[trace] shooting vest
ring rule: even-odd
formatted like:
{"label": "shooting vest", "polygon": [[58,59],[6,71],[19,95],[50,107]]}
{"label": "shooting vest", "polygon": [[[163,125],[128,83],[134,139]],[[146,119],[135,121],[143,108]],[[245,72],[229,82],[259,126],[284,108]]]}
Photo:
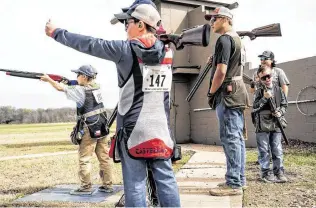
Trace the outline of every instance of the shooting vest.
{"label": "shooting vest", "polygon": [[[265,105],[261,106],[257,109],[253,109],[252,116],[253,122],[255,126],[256,130],[256,132],[271,132],[273,131],[280,132],[280,130],[278,126],[277,127],[276,118],[272,115],[271,108],[268,102]],[[273,84],[272,90],[273,98],[272,96],[273,101],[275,104],[276,108],[279,108],[281,104],[281,89],[275,81]],[[256,96],[257,96],[261,98],[264,96],[264,90],[262,87],[258,89],[257,90]]]}
{"label": "shooting vest", "polygon": [[[130,43],[133,57],[133,66],[130,74],[126,80],[119,84],[120,89],[118,106],[117,125],[121,128],[117,129],[118,141],[125,143],[126,150],[129,156],[134,159],[168,159],[172,157],[174,146],[169,125],[169,117],[170,113],[169,102],[169,92],[171,88],[172,80],[172,50],[164,47],[162,56],[158,63],[150,63],[150,54],[144,54],[138,41]],[[115,157],[119,161],[117,146],[116,144]],[[146,57],[146,63],[140,57]],[[153,51],[149,53],[157,53]]]}
{"label": "shooting vest", "polygon": [[84,87],[85,91],[85,99],[83,107],[77,108],[77,111],[78,119],[82,119],[83,123],[85,124],[84,127],[88,127],[91,138],[98,139],[107,135],[108,135],[109,131],[107,124],[107,117],[106,112],[104,108],[102,96],[100,89],[100,87],[96,85],[92,86],[88,86]]}
{"label": "shooting vest", "polygon": [[[239,108],[243,109],[248,107],[249,99],[246,87],[243,81],[243,69],[245,64],[246,56],[245,49],[238,34],[234,31],[231,31],[224,34],[224,36],[230,36],[232,39],[231,43],[232,45],[231,47],[232,49],[229,62],[227,68],[227,72],[223,83],[216,93],[218,94],[217,103],[223,102],[227,108]],[[212,67],[211,81],[213,79],[217,66],[214,64]],[[216,60],[216,53],[215,55],[215,62]],[[230,88],[230,90],[227,89]]]}

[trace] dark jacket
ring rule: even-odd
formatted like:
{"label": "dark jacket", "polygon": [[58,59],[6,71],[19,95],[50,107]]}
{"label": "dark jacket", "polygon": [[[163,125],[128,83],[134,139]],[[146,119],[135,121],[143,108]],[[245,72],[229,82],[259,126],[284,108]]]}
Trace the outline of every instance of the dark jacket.
{"label": "dark jacket", "polygon": [[[269,104],[268,99],[264,97],[264,92],[263,88],[260,88],[256,90],[255,95],[254,94],[255,98],[253,105],[253,109],[252,116],[253,122],[256,128],[256,132],[266,132],[275,131],[280,132],[280,130],[278,126],[277,127],[276,119],[272,114],[271,108]],[[281,88],[274,83],[272,88],[273,92],[272,102],[273,101],[277,109],[281,114],[282,119],[284,119],[284,115],[285,115],[288,104],[286,97],[284,93]]]}

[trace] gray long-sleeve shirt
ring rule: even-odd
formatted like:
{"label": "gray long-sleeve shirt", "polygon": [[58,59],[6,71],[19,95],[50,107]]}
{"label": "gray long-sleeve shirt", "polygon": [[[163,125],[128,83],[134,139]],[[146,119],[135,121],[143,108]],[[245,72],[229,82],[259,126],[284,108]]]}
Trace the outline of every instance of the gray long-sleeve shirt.
{"label": "gray long-sleeve shirt", "polygon": [[83,35],[71,33],[66,30],[58,28],[54,32],[52,36],[55,40],[62,44],[72,48],[76,50],[96,57],[111,61],[115,63],[117,68],[118,80],[119,85],[125,81],[132,70],[133,58],[132,53],[129,41],[118,40],[114,40],[110,41]]}

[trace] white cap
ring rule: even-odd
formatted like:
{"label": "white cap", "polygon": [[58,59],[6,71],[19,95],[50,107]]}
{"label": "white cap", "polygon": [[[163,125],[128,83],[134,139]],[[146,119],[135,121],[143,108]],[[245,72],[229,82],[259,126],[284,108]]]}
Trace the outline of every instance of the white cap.
{"label": "white cap", "polygon": [[233,19],[233,13],[232,15],[231,10],[225,7],[218,7],[209,14],[206,14],[205,17],[206,20],[210,20],[212,17],[217,16],[222,16],[227,17],[231,19]]}
{"label": "white cap", "polygon": [[119,20],[125,20],[133,17],[137,19],[142,21],[152,27],[156,29],[160,26],[159,25],[161,18],[159,13],[152,5],[148,4],[140,4],[133,8],[131,9],[125,13],[115,14],[114,16]]}

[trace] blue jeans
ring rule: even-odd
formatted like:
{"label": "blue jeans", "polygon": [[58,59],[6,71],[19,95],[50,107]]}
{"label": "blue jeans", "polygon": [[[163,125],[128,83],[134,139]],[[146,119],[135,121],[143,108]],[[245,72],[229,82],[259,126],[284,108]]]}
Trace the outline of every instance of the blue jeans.
{"label": "blue jeans", "polygon": [[271,150],[273,165],[273,172],[276,176],[277,175],[284,171],[283,164],[283,153],[281,141],[281,133],[277,132],[259,132],[261,133],[256,133],[256,137],[259,156],[259,162],[261,169],[262,174],[266,174],[270,172],[271,171],[270,166],[270,150]]}
{"label": "blue jeans", "polygon": [[243,111],[239,109],[229,109],[221,102],[216,108],[217,117],[219,121],[220,133],[220,138],[224,151],[226,158],[227,171],[225,176],[226,184],[234,188],[238,188],[242,186],[246,185],[245,170],[246,156],[245,145],[243,136],[244,118]]}
{"label": "blue jeans", "polygon": [[125,200],[125,207],[147,207],[146,200],[146,189],[147,167],[147,162],[152,169],[153,177],[155,181],[157,189],[158,199],[161,207],[180,207],[180,199],[179,195],[178,188],[175,177],[172,167],[171,160],[155,160],[151,161],[141,160],[135,160],[129,157],[126,151],[125,147],[124,142],[120,142],[120,148],[119,152],[121,159],[121,163],[122,167],[124,188]]}

